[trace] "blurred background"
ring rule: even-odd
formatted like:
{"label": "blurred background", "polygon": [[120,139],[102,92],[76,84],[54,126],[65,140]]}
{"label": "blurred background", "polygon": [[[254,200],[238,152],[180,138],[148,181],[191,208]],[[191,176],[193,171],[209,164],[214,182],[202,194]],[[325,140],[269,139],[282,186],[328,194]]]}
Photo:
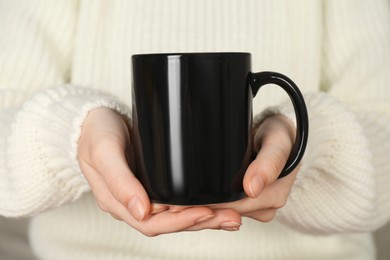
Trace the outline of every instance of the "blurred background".
{"label": "blurred background", "polygon": [[[28,224],[28,220],[24,219],[19,220],[11,219],[7,219],[0,217],[0,260],[30,260],[35,259],[32,254],[29,246],[27,234]],[[388,225],[379,230],[375,234],[375,240],[378,250],[378,260],[390,260],[390,222]]]}

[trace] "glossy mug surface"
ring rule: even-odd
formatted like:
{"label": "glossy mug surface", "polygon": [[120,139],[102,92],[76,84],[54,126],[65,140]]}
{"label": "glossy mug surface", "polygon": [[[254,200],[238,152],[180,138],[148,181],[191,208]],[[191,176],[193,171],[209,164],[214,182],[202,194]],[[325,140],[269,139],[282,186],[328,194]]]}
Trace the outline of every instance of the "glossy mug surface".
{"label": "glossy mug surface", "polygon": [[251,73],[251,55],[247,53],[168,53],[166,54],[140,54],[132,56],[132,68],[133,116],[130,131],[132,146],[128,156],[131,169],[143,185],[152,201],[157,203],[179,205],[198,205],[220,203],[238,200],[244,196],[242,184],[244,173],[254,157],[252,134],[252,100],[261,86],[272,83],[280,86],[288,93],[294,106],[297,120],[297,136],[291,155],[280,177],[285,176],[293,170],[302,158],[306,146],[308,130],[308,118],[304,100],[297,86],[288,78],[282,74],[271,72]]}

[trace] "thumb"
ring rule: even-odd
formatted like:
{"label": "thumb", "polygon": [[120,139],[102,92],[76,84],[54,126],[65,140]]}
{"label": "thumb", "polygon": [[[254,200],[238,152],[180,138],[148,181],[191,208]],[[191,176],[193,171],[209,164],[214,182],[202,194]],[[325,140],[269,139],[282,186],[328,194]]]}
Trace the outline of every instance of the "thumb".
{"label": "thumb", "polygon": [[263,189],[277,180],[288,158],[289,154],[284,152],[277,147],[269,147],[269,145],[265,145],[261,149],[256,158],[249,166],[245,175],[243,183],[244,189],[246,193],[249,197],[255,198],[259,196]]}
{"label": "thumb", "polygon": [[139,221],[145,218],[149,214],[151,206],[147,193],[142,185],[132,172],[129,167],[123,151],[119,151],[115,152],[111,151],[105,160],[101,162],[98,169],[106,183],[108,188],[116,200],[117,200],[125,207],[126,207],[132,216]]}
{"label": "thumb", "polygon": [[261,142],[261,148],[254,161],[250,164],[244,177],[243,183],[244,189],[247,195],[255,199],[260,194],[263,189],[277,180],[287,161],[293,145],[293,134],[291,130],[291,126],[284,118],[277,116],[267,119],[259,129],[255,136],[255,141]]}
{"label": "thumb", "polygon": [[145,190],[141,184],[131,171],[126,160],[126,149],[130,143],[130,139],[127,126],[122,117],[116,112],[110,109],[100,108],[90,112],[83,125],[82,134],[79,144],[79,157],[84,159],[84,161],[97,171],[102,178],[108,189],[114,198],[122,204],[131,214],[136,220],[142,220],[150,210],[150,202]]}

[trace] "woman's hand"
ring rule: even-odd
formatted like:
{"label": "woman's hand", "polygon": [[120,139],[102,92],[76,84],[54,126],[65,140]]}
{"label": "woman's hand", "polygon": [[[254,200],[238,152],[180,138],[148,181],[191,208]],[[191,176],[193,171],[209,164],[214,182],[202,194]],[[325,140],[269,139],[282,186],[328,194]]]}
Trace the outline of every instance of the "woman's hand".
{"label": "woman's hand", "polygon": [[262,123],[255,131],[254,137],[255,149],[259,151],[255,160],[251,163],[246,172],[244,177],[243,184],[244,189],[248,197],[235,202],[217,205],[211,208],[230,208],[235,210],[243,216],[249,217],[259,221],[266,222],[271,221],[274,217],[277,210],[285,205],[297,173],[298,168],[287,176],[279,179],[278,178],[290,154],[295,138],[295,128],[289,120],[280,114],[266,118]]}
{"label": "woman's hand", "polygon": [[147,236],[155,236],[160,234],[190,230],[199,230],[208,228],[215,229],[225,228],[226,223],[241,222],[241,216],[232,209],[213,210],[207,207],[192,207],[184,209],[179,212],[173,210],[169,211],[167,206],[151,204],[146,192],[141,184],[133,174],[128,166],[126,158],[126,151],[130,142],[129,132],[126,124],[122,117],[115,111],[105,108],[100,108],[92,111],[87,117],[83,125],[78,148],[78,159],[81,169],[89,184],[100,208],[117,219],[125,222]]}

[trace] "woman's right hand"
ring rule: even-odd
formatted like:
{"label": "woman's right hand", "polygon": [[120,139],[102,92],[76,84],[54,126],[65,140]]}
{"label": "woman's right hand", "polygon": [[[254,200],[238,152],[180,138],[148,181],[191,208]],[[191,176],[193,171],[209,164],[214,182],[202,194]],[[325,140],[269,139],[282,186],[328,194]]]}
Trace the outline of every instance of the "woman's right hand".
{"label": "woman's right hand", "polygon": [[100,208],[117,219],[125,222],[147,236],[154,236],[162,234],[183,231],[207,229],[214,229],[237,230],[227,227],[233,223],[241,223],[240,214],[230,209],[217,209],[213,210],[207,207],[189,207],[177,212],[169,211],[167,206],[151,204],[146,192],[141,184],[133,174],[128,166],[126,158],[126,151],[130,142],[129,132],[123,117],[116,112],[107,108],[99,108],[90,112],[83,124],[81,135],[78,147],[78,159],[80,167],[90,186]]}

